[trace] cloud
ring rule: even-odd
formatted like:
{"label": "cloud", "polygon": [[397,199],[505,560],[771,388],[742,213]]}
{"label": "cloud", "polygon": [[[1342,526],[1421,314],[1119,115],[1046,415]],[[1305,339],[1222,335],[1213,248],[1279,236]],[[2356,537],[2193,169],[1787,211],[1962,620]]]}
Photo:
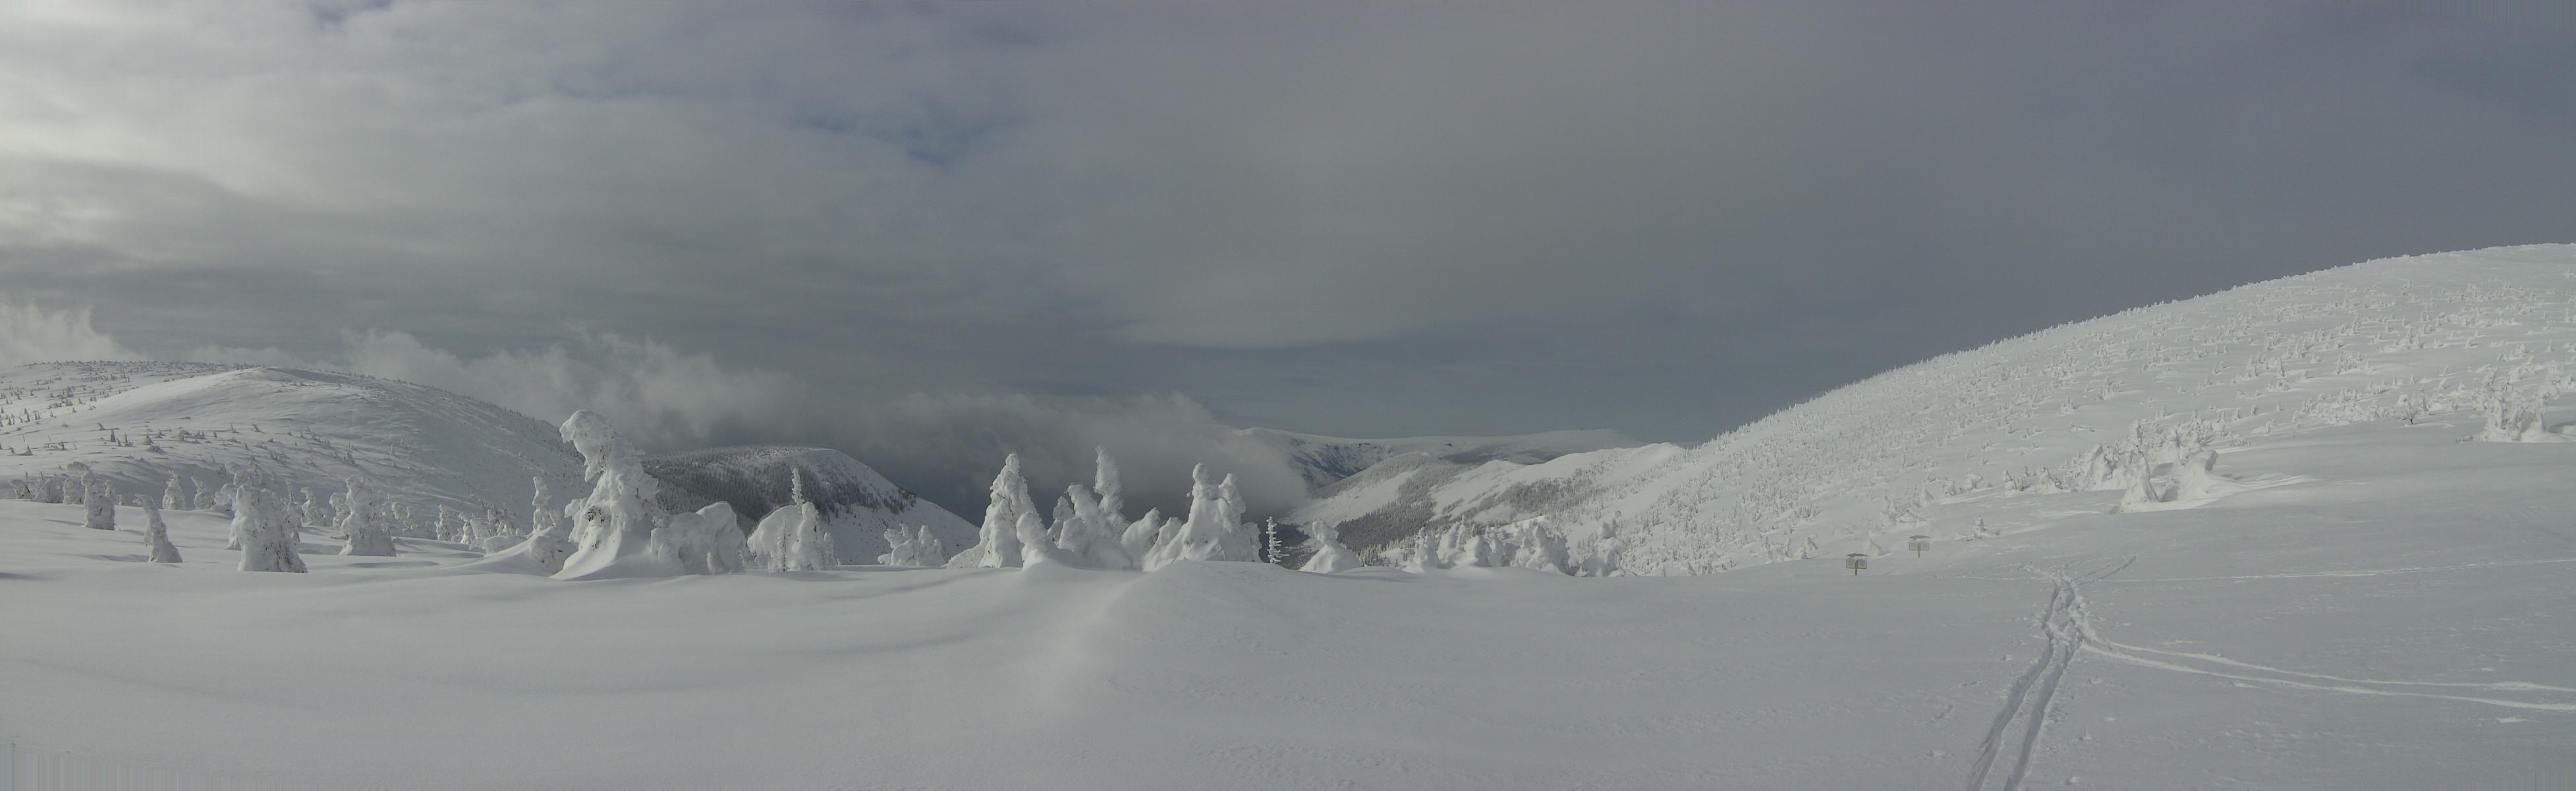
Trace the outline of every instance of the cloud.
{"label": "cloud", "polygon": [[33,304],[0,303],[0,365],[13,366],[36,362],[88,360],[129,360],[141,358],[95,327],[90,307],[49,309]]}
{"label": "cloud", "polygon": [[[677,451],[719,443],[765,442],[833,447],[850,453],[900,483],[972,518],[982,505],[987,485],[1006,453],[1019,453],[1038,500],[1050,500],[1069,483],[1091,481],[1095,449],[1106,448],[1121,465],[1130,501],[1144,507],[1186,508],[1190,468],[1197,463],[1237,476],[1248,500],[1266,513],[1303,499],[1303,481],[1279,450],[1218,422],[1206,408],[1180,394],[1123,398],[1040,398],[1025,394],[914,394],[879,400],[850,398],[781,372],[726,365],[707,353],[684,351],[660,342],[574,328],[564,340],[541,347],[470,356],[432,346],[408,333],[384,330],[346,331],[340,349],[312,358],[273,348],[202,346],[165,355],[174,359],[344,371],[429,385],[488,401],[549,422],[591,408],[652,449]],[[96,327],[91,308],[0,304],[0,366],[46,361],[151,359]]]}
{"label": "cloud", "polygon": [[[846,404],[892,404],[912,393],[1026,393],[1043,404],[1102,395],[1182,392],[1220,419],[1341,435],[1506,433],[1609,425],[1649,439],[1690,441],[1896,364],[2122,308],[2383,255],[2566,238],[2576,154],[2560,140],[2576,114],[2561,77],[2576,61],[2546,25],[2444,10],[2391,13],[2334,3],[1917,10],[1836,4],[1262,5],[411,3],[226,0],[158,6],[31,0],[0,5],[0,246],[0,276],[14,300],[91,305],[134,347],[272,349],[285,360],[347,357],[342,328],[382,328],[456,360],[383,345],[410,373],[478,384],[535,408],[646,397],[645,385],[602,374],[538,375],[593,360],[642,360],[666,372],[657,403],[764,397],[821,426]],[[700,405],[636,418],[654,432],[747,435],[771,414]],[[725,372],[780,371],[806,386],[705,384],[712,372],[608,337],[716,354]]]}

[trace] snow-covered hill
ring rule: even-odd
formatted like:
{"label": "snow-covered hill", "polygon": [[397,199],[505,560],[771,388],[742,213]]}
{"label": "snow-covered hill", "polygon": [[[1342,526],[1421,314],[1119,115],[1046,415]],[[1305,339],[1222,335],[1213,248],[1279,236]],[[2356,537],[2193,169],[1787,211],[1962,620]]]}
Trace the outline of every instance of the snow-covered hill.
{"label": "snow-covered hill", "polygon": [[834,449],[760,445],[719,448],[650,456],[643,461],[647,472],[663,483],[659,497],[665,507],[685,514],[713,502],[731,503],[746,532],[762,517],[790,501],[790,473],[801,470],[807,477],[808,497],[818,505],[844,561],[871,564],[888,549],[881,531],[894,526],[927,526],[944,542],[943,552],[953,553],[975,543],[978,526],[890,482],[869,467]]}
{"label": "snow-covered hill", "polygon": [[160,362],[38,363],[0,372],[0,447],[0,481],[63,473],[65,464],[83,461],[115,484],[120,496],[160,496],[172,472],[221,486],[224,464],[255,462],[296,489],[339,491],[349,476],[370,475],[396,500],[408,502],[428,513],[441,503],[461,509],[494,506],[524,522],[532,506],[531,478],[548,475],[558,495],[567,496],[581,479],[581,459],[559,441],[556,427],[500,407],[435,388],[354,374],[291,369]]}
{"label": "snow-covered hill", "polygon": [[1640,443],[1615,430],[1564,430],[1512,436],[1438,436],[1374,439],[1355,439],[1297,433],[1265,428],[1251,428],[1238,431],[1280,451],[1299,472],[1311,491],[1322,489],[1395,456],[1418,453],[1450,463],[1471,464],[1495,461],[1529,465],[1573,453],[1634,446]]}
{"label": "snow-covered hill", "polygon": [[1550,529],[1569,535],[1577,554],[1598,553],[1636,574],[1693,574],[1810,556],[1900,550],[1908,534],[1968,537],[1977,525],[1925,526],[1934,507],[2050,493],[2129,488],[2140,474],[2175,475],[2172,463],[2203,449],[2217,450],[2217,471],[2225,474],[2238,447],[2336,426],[2458,410],[2503,410],[2570,389],[2576,369],[2576,245],[2536,245],[2371,261],[2072,324],[1915,364],[1833,391],[1693,448],[1658,445],[1567,455],[1538,464],[1460,464],[1420,457],[1393,458],[1330,488],[1292,517],[1300,523],[1337,522],[1351,541],[1384,545],[1420,529],[1461,527],[1509,536]]}

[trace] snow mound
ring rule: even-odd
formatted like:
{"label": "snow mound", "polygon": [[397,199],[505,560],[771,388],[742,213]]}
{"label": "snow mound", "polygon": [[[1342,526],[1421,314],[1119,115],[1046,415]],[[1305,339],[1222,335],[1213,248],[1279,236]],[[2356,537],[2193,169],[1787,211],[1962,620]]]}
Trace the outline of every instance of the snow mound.
{"label": "snow mound", "polygon": [[[1884,553],[1914,534],[1964,538],[2003,529],[1971,522],[1938,529],[1925,525],[1940,509],[2006,497],[2128,489],[2144,475],[2170,479],[2175,463],[2207,450],[2222,474],[2233,451],[2249,443],[2367,421],[2436,422],[2460,439],[2559,441],[2565,426],[2542,415],[2550,398],[2576,388],[2576,245],[2536,245],[2376,260],[2057,327],[1907,366],[1832,391],[1684,451],[1659,445],[1573,454],[1530,465],[1394,458],[1331,489],[1291,516],[1296,522],[1335,522],[1364,555],[1420,529],[1508,529],[1540,519],[1566,533],[1580,555],[1611,541],[1619,566],[1634,574],[1694,574],[1813,556]],[[2239,489],[2216,478],[2199,499],[2165,498],[2157,507],[2208,505]]]}
{"label": "snow mound", "polygon": [[870,563],[889,551],[883,530],[901,525],[910,533],[925,525],[943,542],[942,553],[952,553],[975,542],[977,526],[889,481],[873,469],[839,451],[821,448],[755,444],[649,456],[642,460],[646,471],[664,484],[659,491],[661,504],[674,513],[692,511],[712,502],[730,502],[746,534],[771,512],[791,502],[792,474],[800,470],[807,478],[808,495],[821,513],[843,562]]}

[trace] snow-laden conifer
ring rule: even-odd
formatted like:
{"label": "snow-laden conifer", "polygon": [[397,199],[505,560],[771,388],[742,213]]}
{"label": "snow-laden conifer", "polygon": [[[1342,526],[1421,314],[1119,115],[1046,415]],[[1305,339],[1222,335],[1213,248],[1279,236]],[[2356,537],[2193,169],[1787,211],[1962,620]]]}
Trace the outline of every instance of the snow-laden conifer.
{"label": "snow-laden conifer", "polygon": [[1305,528],[1315,552],[1300,569],[1303,571],[1330,574],[1349,570],[1362,565],[1361,560],[1338,540],[1338,523],[1318,523]]}
{"label": "snow-laden conifer", "polygon": [[950,558],[946,565],[951,568],[1000,567],[1016,567],[1022,564],[1022,544],[1018,527],[1019,517],[1024,514],[1035,516],[1035,508],[1028,495],[1018,454],[1007,454],[1003,467],[988,490],[989,500],[980,530],[978,543]]}
{"label": "snow-laden conifer", "polygon": [[1143,516],[1128,525],[1121,538],[1120,545],[1123,552],[1136,560],[1135,568],[1140,568],[1144,560],[1154,547],[1162,543],[1166,529],[1166,520],[1162,517],[1159,508],[1152,508]]}
{"label": "snow-laden conifer", "polygon": [[1023,567],[1031,567],[1044,564],[1075,565],[1075,558],[1072,554],[1057,546],[1046,534],[1045,524],[1033,513],[1022,513],[1017,521],[1016,532],[1020,539]]}
{"label": "snow-laden conifer", "polygon": [[885,529],[884,534],[890,550],[876,560],[880,563],[888,565],[924,567],[942,566],[947,560],[940,540],[924,525],[915,526],[911,529],[899,525]]}
{"label": "snow-laden conifer", "polygon": [[1242,521],[1243,504],[1233,475],[1229,474],[1219,483],[1211,484],[1210,475],[1204,464],[1194,466],[1192,505],[1187,518],[1177,532],[1147,553],[1143,566],[1148,572],[1182,560],[1258,561],[1258,554],[1251,526]]}
{"label": "snow-laden conifer", "polygon": [[347,487],[337,528],[345,537],[346,543],[340,554],[344,556],[395,556],[396,548],[390,532],[389,515],[384,505],[384,498],[371,482],[359,477],[352,477],[347,480]]}
{"label": "snow-laden conifer", "polygon": [[319,488],[306,487],[304,501],[301,505],[301,515],[303,523],[318,528],[326,527],[335,524],[336,516],[328,505],[327,496]]}
{"label": "snow-laden conifer", "polygon": [[1079,565],[1105,569],[1134,569],[1137,560],[1125,550],[1121,536],[1125,523],[1102,505],[1104,501],[1082,483],[1068,485],[1065,501],[1070,509],[1069,517],[1059,520],[1055,540]]}
{"label": "snow-laden conifer", "polygon": [[1096,497],[1095,507],[1101,518],[1100,526],[1106,531],[1118,531],[1129,524],[1124,515],[1123,483],[1121,473],[1114,460],[1103,447],[1095,447],[1095,479],[1091,488]]}
{"label": "snow-laden conifer", "polygon": [[163,520],[161,508],[153,501],[147,499],[142,507],[146,521],[144,540],[148,548],[147,562],[162,563],[181,563],[181,556],[168,538],[166,525]]}
{"label": "snow-laden conifer", "polygon": [[[567,558],[557,577],[576,578],[603,576],[658,576],[682,573],[665,558],[656,559],[650,548],[655,530],[662,527],[671,516],[654,502],[659,483],[643,471],[640,454],[606,419],[588,410],[577,411],[562,424],[561,435],[584,457],[585,478],[594,484],[590,494],[581,502],[581,516],[573,528],[574,553]],[[442,505],[442,522],[447,517]]]}
{"label": "snow-laden conifer", "polygon": [[184,489],[185,479],[174,471],[166,480],[161,507],[167,510],[189,510],[192,504]]}
{"label": "snow-laden conifer", "polygon": [[773,511],[760,521],[749,539],[754,564],[769,571],[802,571],[835,569],[839,564],[837,550],[819,509],[809,496],[802,468],[791,468],[791,502]]}
{"label": "snow-laden conifer", "polygon": [[248,571],[303,573],[306,568],[298,553],[299,534],[295,516],[271,479],[256,467],[239,467],[234,474],[233,534],[238,537],[242,554],[239,570]]}
{"label": "snow-laden conifer", "polygon": [[523,553],[548,575],[562,570],[563,560],[572,552],[569,522],[564,516],[561,507],[555,504],[548,480],[543,476],[532,476],[533,497],[529,535],[522,541]]}
{"label": "snow-laden conifer", "polygon": [[672,514],[665,518],[662,526],[653,531],[646,546],[649,554],[685,574],[713,574],[736,573],[746,570],[745,558],[748,553],[744,534],[730,505],[722,502],[709,505],[693,513]]}
{"label": "snow-laden conifer", "polygon": [[73,462],[66,467],[79,475],[77,483],[83,495],[82,502],[85,514],[85,526],[92,529],[115,530],[114,502],[115,498],[112,482],[99,477],[88,465],[80,462]]}

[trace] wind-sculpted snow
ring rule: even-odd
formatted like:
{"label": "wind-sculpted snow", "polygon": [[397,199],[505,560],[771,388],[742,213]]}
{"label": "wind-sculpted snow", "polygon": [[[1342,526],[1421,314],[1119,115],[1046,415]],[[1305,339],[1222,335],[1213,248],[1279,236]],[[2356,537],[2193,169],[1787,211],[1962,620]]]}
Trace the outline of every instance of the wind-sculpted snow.
{"label": "wind-sculpted snow", "polygon": [[[371,477],[389,501],[432,515],[441,504],[476,513],[500,504],[512,511],[530,500],[530,477],[542,475],[569,484],[580,480],[579,459],[556,439],[553,427],[524,415],[435,388],[353,374],[189,363],[127,362],[34,363],[0,373],[0,481],[60,474],[68,462],[86,462],[125,495],[164,498],[173,475],[220,486],[226,464],[252,462],[277,479],[280,492],[341,491],[350,477]],[[192,498],[201,509],[218,507],[211,489]]]}
{"label": "wind-sculpted snow", "polygon": [[1566,535],[1578,557],[1603,549],[1630,574],[1696,574],[1783,560],[1857,552],[1878,555],[1922,531],[1924,509],[1948,503],[2067,491],[2131,488],[2141,479],[2199,475],[2172,464],[2209,449],[2222,476],[2231,447],[2328,427],[2467,410],[2490,422],[2460,439],[2558,441],[2538,415],[2543,401],[2576,385],[2576,245],[2537,245],[2372,261],[2075,323],[1910,365],[1830,392],[1682,452],[1654,446],[1568,455],[1536,465],[1461,465],[1398,457],[1334,486],[1296,514],[1299,522],[1337,521],[1355,549],[1384,551],[1416,531],[1457,527],[1508,532],[1539,518]]}

